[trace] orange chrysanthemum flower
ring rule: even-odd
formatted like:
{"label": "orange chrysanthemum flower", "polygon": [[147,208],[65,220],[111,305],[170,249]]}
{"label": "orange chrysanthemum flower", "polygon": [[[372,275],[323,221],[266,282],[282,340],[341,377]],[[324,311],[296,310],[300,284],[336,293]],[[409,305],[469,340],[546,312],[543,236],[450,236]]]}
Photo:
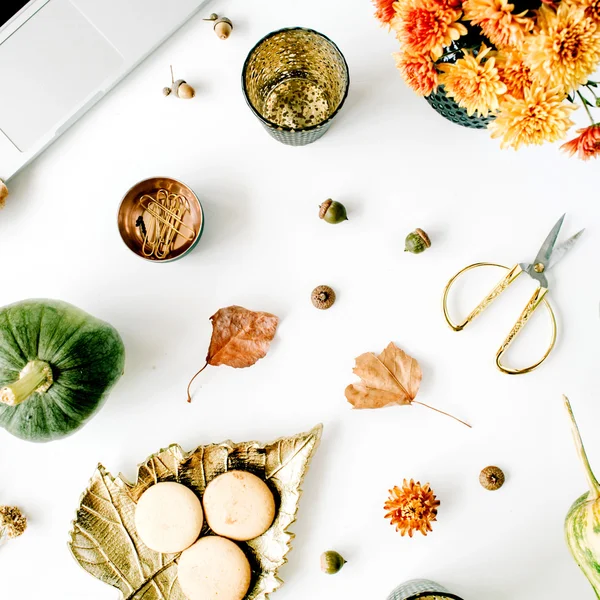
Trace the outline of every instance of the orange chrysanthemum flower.
{"label": "orange chrysanthemum flower", "polygon": [[405,50],[394,54],[396,65],[405,81],[416,93],[422,96],[429,96],[437,87],[437,71],[434,63],[428,55],[415,53],[409,50]]}
{"label": "orange chrysanthemum flower", "polygon": [[600,122],[585,128],[577,130],[578,137],[562,145],[560,150],[567,152],[572,156],[577,154],[580,159],[584,160],[588,160],[593,157],[596,158],[600,155]]}
{"label": "orange chrysanthemum flower", "polygon": [[600,23],[585,16],[585,12],[582,7],[572,4],[561,2],[557,10],[544,5],[539,10],[538,24],[539,32],[527,38],[524,45],[525,60],[537,79],[547,87],[559,87],[567,92],[586,82],[589,75],[595,72],[600,61]]}
{"label": "orange chrysanthemum flower", "polygon": [[499,97],[507,91],[507,86],[500,78],[494,57],[486,58],[492,49],[482,44],[481,48],[476,57],[469,53],[465,53],[464,57],[458,60],[453,64],[441,64],[437,66],[441,72],[438,79],[440,85],[444,86],[446,94],[455,100],[459,105],[467,110],[468,115],[472,116],[476,112],[483,116],[487,116],[491,112],[497,111],[499,107]]}
{"label": "orange chrysanthemum flower", "polygon": [[462,14],[460,10],[445,8],[443,3],[433,0],[403,0],[395,3],[397,16],[392,23],[392,27],[397,31],[399,40],[407,47],[414,52],[423,54],[430,53],[433,59],[437,60],[443,53],[443,48],[467,33],[466,26],[458,22]]}
{"label": "orange chrysanthemum flower", "polygon": [[375,16],[382,24],[389,25],[395,16],[396,12],[394,6],[395,0],[372,0],[376,8]]}
{"label": "orange chrysanthemum flower", "polygon": [[466,0],[463,5],[465,19],[475,25],[479,25],[483,33],[496,47],[501,48],[508,46],[518,48],[522,47],[526,34],[534,29],[534,18],[527,16],[527,10],[518,14],[513,13],[515,6],[506,0]]}
{"label": "orange chrysanthemum flower", "polygon": [[585,17],[591,19],[597,23],[600,23],[600,0],[569,0],[568,4],[569,3],[574,4],[580,7],[584,10]]}
{"label": "orange chrysanthemum flower", "polygon": [[385,517],[391,520],[391,525],[396,526],[396,530],[403,536],[407,534],[412,538],[414,531],[419,531],[426,536],[428,532],[432,531],[431,523],[437,520],[437,514],[440,503],[428,484],[421,486],[419,482],[415,483],[411,478],[410,483],[405,479],[401,490],[397,485],[389,492],[391,497],[384,503]]}
{"label": "orange chrysanthemum flower", "polygon": [[511,49],[507,49],[498,53],[496,63],[499,72],[500,78],[505,84],[507,88],[506,94],[523,100],[525,91],[532,86],[533,80],[531,71],[524,61],[524,57],[520,51]]}
{"label": "orange chrysanthemum flower", "polygon": [[574,124],[569,115],[576,107],[565,102],[565,95],[559,87],[549,90],[539,87],[524,90],[524,99],[518,99],[508,95],[503,99],[500,112],[494,121],[488,125],[493,138],[502,138],[501,147],[510,147],[517,149],[523,145],[540,145],[547,141],[553,142],[564,138],[568,129]]}

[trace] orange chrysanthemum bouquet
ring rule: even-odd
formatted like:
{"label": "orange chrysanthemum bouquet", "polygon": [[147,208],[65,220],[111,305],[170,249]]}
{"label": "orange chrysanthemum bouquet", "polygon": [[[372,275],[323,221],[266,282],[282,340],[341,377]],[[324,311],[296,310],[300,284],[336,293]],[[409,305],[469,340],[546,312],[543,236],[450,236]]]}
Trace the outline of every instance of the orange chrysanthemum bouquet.
{"label": "orange chrysanthemum bouquet", "polygon": [[600,66],[600,0],[494,0],[375,0],[377,18],[396,32],[402,48],[395,56],[397,66],[406,82],[416,93],[427,98],[431,105],[447,117],[449,103],[458,117],[450,119],[468,126],[488,127],[493,138],[501,138],[501,146],[514,148],[564,139],[573,123],[570,113],[582,104],[592,124],[578,132],[578,136],[561,147],[585,160],[600,155],[600,122],[595,121],[591,108],[600,107],[600,85],[591,79]]}

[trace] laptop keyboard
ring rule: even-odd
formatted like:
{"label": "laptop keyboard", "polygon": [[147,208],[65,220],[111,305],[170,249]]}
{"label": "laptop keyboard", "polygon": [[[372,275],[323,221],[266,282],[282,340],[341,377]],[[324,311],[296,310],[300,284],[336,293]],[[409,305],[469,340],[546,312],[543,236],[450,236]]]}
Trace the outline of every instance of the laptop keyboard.
{"label": "laptop keyboard", "polygon": [[24,7],[29,3],[29,0],[3,0],[0,3],[0,28],[6,23]]}

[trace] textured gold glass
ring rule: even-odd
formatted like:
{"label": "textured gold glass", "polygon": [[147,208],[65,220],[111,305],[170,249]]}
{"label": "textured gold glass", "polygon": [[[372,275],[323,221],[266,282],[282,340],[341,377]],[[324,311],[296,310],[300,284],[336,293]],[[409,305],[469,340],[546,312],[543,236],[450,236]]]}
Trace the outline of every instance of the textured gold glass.
{"label": "textured gold glass", "polygon": [[[277,510],[273,524],[263,535],[239,545],[249,560],[252,570],[251,587],[244,600],[264,600],[283,583],[276,573],[284,563],[294,535],[289,529],[296,519],[302,481],[321,438],[322,426],[318,425],[310,431],[264,444],[253,442],[213,444],[199,447],[191,452],[185,452],[176,444],[151,456],[139,466],[135,483],[129,484],[122,475],[113,477],[100,463],[82,497],[70,535],[69,546],[76,561],[94,577],[120,590],[123,600],[186,600],[177,580],[177,565],[180,554],[161,554],[146,547],[137,533],[134,520],[136,503],[146,489],[160,481],[175,481],[190,487],[200,498],[210,480],[229,470],[246,470],[262,478],[275,495]],[[213,534],[205,522],[200,536]]]}
{"label": "textured gold glass", "polygon": [[335,44],[325,36],[313,30],[301,28],[281,29],[266,36],[251,50],[244,65],[242,83],[245,96],[250,107],[272,136],[284,143],[291,145],[302,145],[310,143],[322,136],[343,104],[348,93],[349,75],[345,59]]}

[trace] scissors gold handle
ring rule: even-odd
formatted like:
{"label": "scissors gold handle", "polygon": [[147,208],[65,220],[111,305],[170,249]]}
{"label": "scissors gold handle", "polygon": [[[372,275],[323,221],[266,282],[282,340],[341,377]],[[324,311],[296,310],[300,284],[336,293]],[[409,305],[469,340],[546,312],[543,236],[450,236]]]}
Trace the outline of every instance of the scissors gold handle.
{"label": "scissors gold handle", "polygon": [[[552,308],[545,297],[548,291],[546,287],[541,286],[537,288],[518,319],[496,354],[496,364],[500,371],[509,374],[522,374],[530,372],[542,364],[549,355],[554,347],[557,335],[556,319]],[[453,277],[446,286],[443,297],[443,309],[445,318],[449,326],[455,331],[460,331],[480,314],[512,284],[524,271],[519,264],[511,268],[493,263],[475,263],[464,268]],[[541,303],[544,303],[551,317],[552,329],[552,337],[550,345],[541,359],[531,366],[521,369],[514,369],[503,365],[502,358],[515,338]],[[496,267],[506,269],[508,273],[464,320],[458,324],[454,323],[450,317],[447,304],[447,300],[451,287],[461,275],[468,271],[480,267]]]}

